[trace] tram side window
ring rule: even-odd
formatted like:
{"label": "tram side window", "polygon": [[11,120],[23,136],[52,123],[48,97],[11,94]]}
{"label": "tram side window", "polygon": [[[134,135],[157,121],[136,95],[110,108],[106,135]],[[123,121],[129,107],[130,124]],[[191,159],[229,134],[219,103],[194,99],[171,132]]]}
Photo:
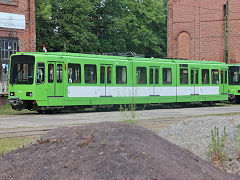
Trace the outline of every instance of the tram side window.
{"label": "tram side window", "polygon": [[155,69],[155,84],[159,84],[159,69]]}
{"label": "tram side window", "polygon": [[125,66],[116,66],[116,83],[119,84],[127,84],[127,67]]}
{"label": "tram side window", "polygon": [[147,74],[146,67],[137,67],[136,71],[137,75],[137,84],[147,84]]}
{"label": "tram side window", "polygon": [[198,70],[191,70],[191,84],[198,84]]}
{"label": "tram side window", "polygon": [[170,68],[163,68],[162,70],[163,80],[163,84],[172,84],[172,72]]}
{"label": "tram side window", "polygon": [[45,82],[45,64],[43,63],[38,63],[37,65],[37,69],[36,74],[37,72],[36,76],[37,76],[36,82],[37,84],[41,84]]}
{"label": "tram side window", "polygon": [[207,69],[202,69],[202,84],[209,84],[209,70]]}
{"label": "tram side window", "polygon": [[153,68],[150,68],[149,77],[149,84],[153,84]]}
{"label": "tram side window", "polygon": [[219,70],[217,69],[213,69],[212,72],[212,84],[219,84]]}
{"label": "tram side window", "polygon": [[[229,69],[228,77],[229,83],[228,81],[229,85],[240,85],[240,70],[239,66],[230,66]],[[226,75],[226,72],[225,73]]]}
{"label": "tram side window", "polygon": [[198,79],[198,73],[199,75],[198,70],[196,70],[195,73],[195,84],[198,84],[199,80]]}
{"label": "tram side window", "polygon": [[224,84],[224,71],[221,70],[220,72],[221,76],[221,84]]}
{"label": "tram side window", "polygon": [[188,69],[180,69],[180,84],[188,84]]}
{"label": "tram side window", "polygon": [[57,83],[62,83],[62,64],[57,64]]}
{"label": "tram side window", "polygon": [[191,70],[191,84],[194,84],[194,72],[195,71]]}
{"label": "tram side window", "polygon": [[97,82],[97,70],[96,65],[89,64],[85,64],[84,67],[85,83],[88,84],[96,84]]}
{"label": "tram side window", "polygon": [[100,69],[100,83],[103,84],[105,83],[105,66],[101,66]]}
{"label": "tram side window", "polygon": [[228,80],[227,82],[228,79],[227,74],[228,76],[228,71],[225,71],[225,80],[224,84],[227,84]]}
{"label": "tram side window", "polygon": [[81,83],[81,65],[79,64],[73,64],[69,63],[68,66],[68,82],[71,83]]}
{"label": "tram side window", "polygon": [[54,79],[54,64],[48,64],[48,83],[53,83]]}
{"label": "tram side window", "polygon": [[222,69],[220,75],[221,73],[221,84],[227,84],[227,71],[224,71]]}

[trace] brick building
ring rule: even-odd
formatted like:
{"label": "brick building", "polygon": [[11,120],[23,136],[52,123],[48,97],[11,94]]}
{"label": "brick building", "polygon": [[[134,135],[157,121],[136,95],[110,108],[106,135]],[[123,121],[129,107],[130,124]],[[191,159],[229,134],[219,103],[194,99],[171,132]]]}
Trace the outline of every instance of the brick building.
{"label": "brick building", "polygon": [[8,79],[8,75],[9,59],[10,55],[18,51],[36,51],[36,36],[35,13],[35,0],[0,0],[0,53],[1,51],[0,58],[0,82],[6,82]]}
{"label": "brick building", "polygon": [[[184,58],[196,60],[224,61],[225,29],[226,1],[227,0],[168,0],[168,58]],[[230,0],[229,4],[230,30],[230,63],[240,63],[240,49],[239,51],[240,43],[240,0]]]}
{"label": "brick building", "polygon": [[9,70],[9,59],[10,55],[19,51],[36,51],[36,36],[35,13],[35,0],[0,0],[0,107],[4,105],[7,101],[8,85],[7,85]]}

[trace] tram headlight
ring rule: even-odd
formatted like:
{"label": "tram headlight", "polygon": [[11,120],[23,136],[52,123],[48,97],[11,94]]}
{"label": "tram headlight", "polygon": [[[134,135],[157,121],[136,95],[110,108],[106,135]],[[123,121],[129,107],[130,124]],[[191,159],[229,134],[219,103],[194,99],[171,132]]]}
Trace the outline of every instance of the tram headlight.
{"label": "tram headlight", "polygon": [[10,92],[10,96],[15,96],[15,92]]}
{"label": "tram headlight", "polygon": [[26,96],[32,96],[32,92],[26,92]]}

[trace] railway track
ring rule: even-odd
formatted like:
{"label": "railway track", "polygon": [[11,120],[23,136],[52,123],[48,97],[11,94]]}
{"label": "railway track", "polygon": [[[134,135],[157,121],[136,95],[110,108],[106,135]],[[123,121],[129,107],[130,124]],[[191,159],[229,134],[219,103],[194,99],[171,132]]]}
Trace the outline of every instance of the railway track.
{"label": "railway track", "polygon": [[[77,126],[92,123],[96,123],[110,121],[120,121],[124,118],[120,112],[114,112],[98,112],[80,113],[76,113],[45,115],[17,115],[2,117],[0,117],[0,138],[14,138],[41,136],[51,130],[59,127],[68,126]],[[191,118],[202,116],[225,116],[237,118],[240,118],[240,105],[236,105],[208,107],[185,108],[163,109],[146,110],[142,111],[136,111],[136,120],[138,125],[146,128],[155,132],[165,128],[173,124],[186,119]],[[130,115],[127,113],[128,117]]]}
{"label": "railway track", "polygon": [[20,129],[8,130],[0,131],[0,139],[14,138],[18,138],[31,137],[41,136],[45,134],[49,131],[55,128],[44,128],[42,129],[30,129],[26,130]]}

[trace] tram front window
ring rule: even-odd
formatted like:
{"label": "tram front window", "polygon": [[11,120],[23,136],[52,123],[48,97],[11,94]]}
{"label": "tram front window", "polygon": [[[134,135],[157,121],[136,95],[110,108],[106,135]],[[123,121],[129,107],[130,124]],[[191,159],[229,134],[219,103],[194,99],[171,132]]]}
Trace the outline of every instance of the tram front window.
{"label": "tram front window", "polygon": [[236,66],[230,66],[229,69],[229,84],[232,85],[240,85],[240,67]]}
{"label": "tram front window", "polygon": [[14,56],[11,58],[11,62],[10,79],[10,84],[33,84],[34,74],[34,67],[35,59],[33,56],[21,55],[17,55],[19,56]]}

